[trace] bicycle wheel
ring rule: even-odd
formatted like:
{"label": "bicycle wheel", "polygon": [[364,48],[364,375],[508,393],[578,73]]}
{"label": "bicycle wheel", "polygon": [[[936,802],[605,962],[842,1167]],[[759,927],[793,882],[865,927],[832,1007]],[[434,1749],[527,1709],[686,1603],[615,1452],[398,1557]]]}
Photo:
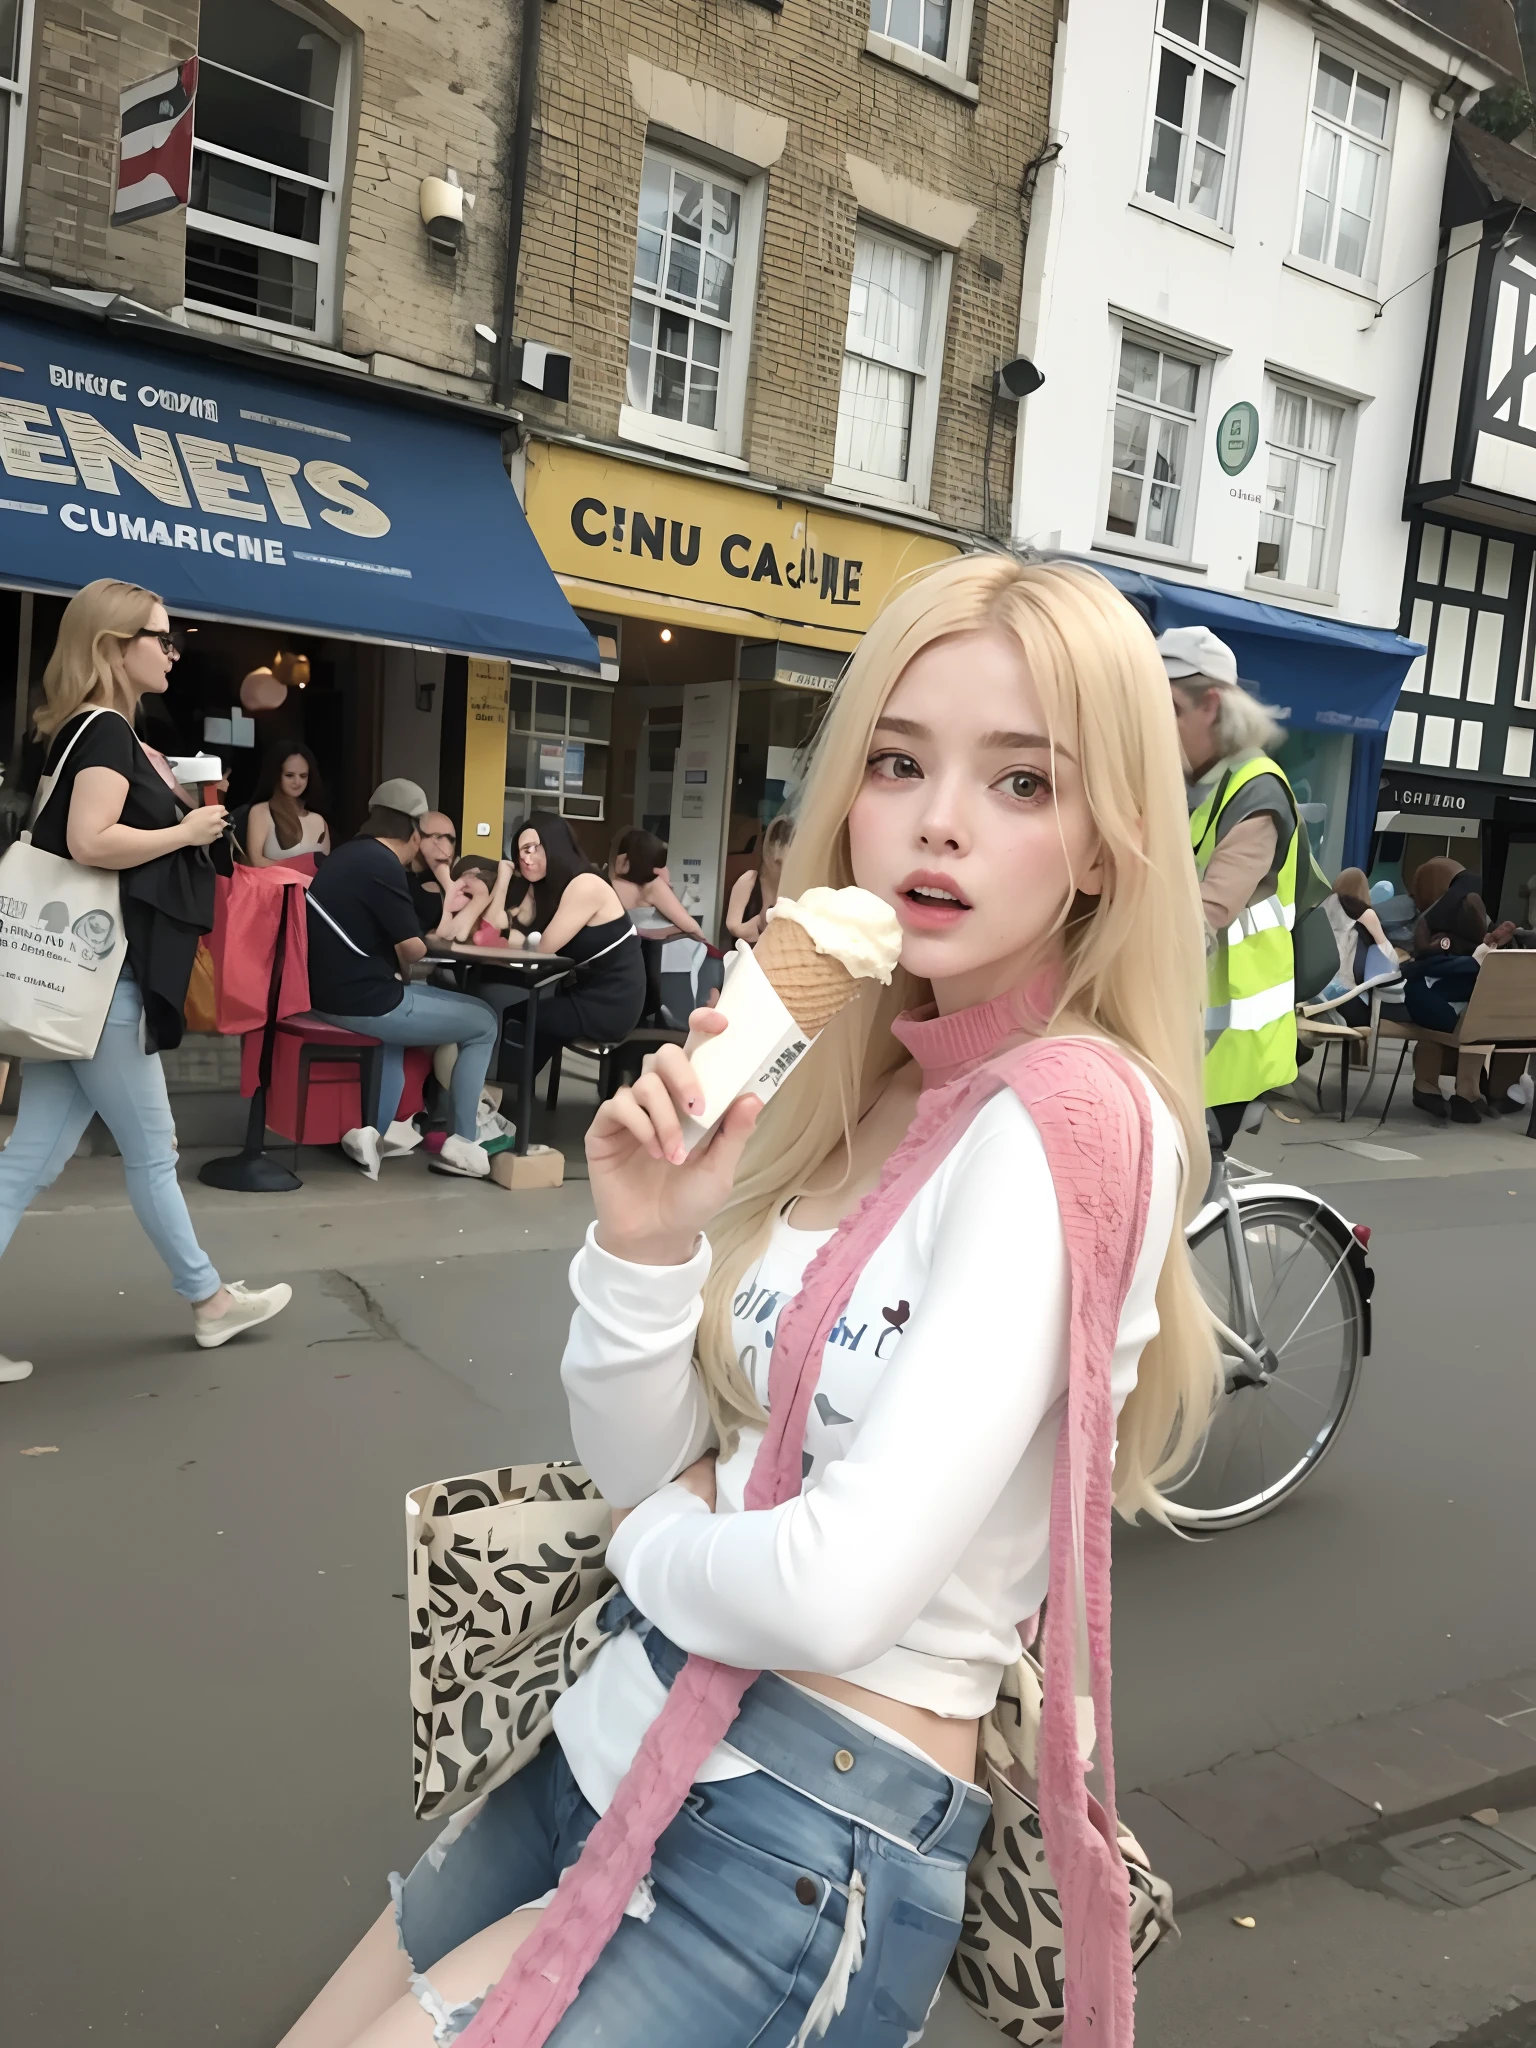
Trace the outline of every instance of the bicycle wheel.
{"label": "bicycle wheel", "polygon": [[[1249,1200],[1239,1194],[1240,1214],[1259,1324],[1279,1360],[1279,1370],[1262,1385],[1233,1388],[1219,1401],[1200,1451],[1187,1473],[1166,1490],[1171,1518],[1182,1526],[1215,1529],[1237,1527],[1269,1513],[1303,1484],[1336,1440],[1356,1396],[1364,1350],[1364,1307],[1358,1283],[1338,1237],[1309,1202],[1255,1192]],[[1213,1312],[1229,1327],[1241,1331],[1222,1219],[1218,1218],[1190,1242],[1195,1275]]]}

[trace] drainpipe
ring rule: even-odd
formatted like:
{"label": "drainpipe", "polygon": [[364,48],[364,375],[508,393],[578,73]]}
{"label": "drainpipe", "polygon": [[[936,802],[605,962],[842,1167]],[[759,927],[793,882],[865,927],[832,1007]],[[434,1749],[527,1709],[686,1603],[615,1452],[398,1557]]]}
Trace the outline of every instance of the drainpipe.
{"label": "drainpipe", "polygon": [[505,271],[497,353],[497,373],[494,394],[497,403],[510,405],[515,387],[513,359],[517,285],[527,192],[533,113],[537,93],[543,0],[520,0],[521,33],[516,112],[508,179],[508,211]]}

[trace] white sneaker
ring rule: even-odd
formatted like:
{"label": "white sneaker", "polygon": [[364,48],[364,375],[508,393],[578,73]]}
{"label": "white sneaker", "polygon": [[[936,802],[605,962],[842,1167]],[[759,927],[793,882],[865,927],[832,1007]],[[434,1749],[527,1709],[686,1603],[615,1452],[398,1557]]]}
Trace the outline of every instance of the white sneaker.
{"label": "white sneaker", "polygon": [[13,1360],[0,1356],[0,1382],[20,1381],[30,1376],[34,1370],[32,1362]]}
{"label": "white sneaker", "polygon": [[368,1179],[378,1181],[381,1158],[381,1137],[374,1127],[358,1127],[344,1134],[340,1142],[344,1153],[359,1165]]}
{"label": "white sneaker", "polygon": [[404,1156],[415,1150],[422,1142],[422,1134],[412,1122],[397,1120],[391,1124],[378,1140],[379,1158],[386,1159]]}
{"label": "white sneaker", "polygon": [[478,1143],[450,1133],[437,1155],[430,1162],[430,1171],[460,1177],[480,1179],[490,1177],[491,1159]]}
{"label": "white sneaker", "polygon": [[215,1318],[194,1310],[196,1343],[202,1348],[218,1348],[235,1336],[271,1319],[283,1310],[292,1299],[292,1287],[286,1283],[278,1283],[265,1289],[250,1289],[242,1282],[230,1282],[224,1287],[231,1303],[223,1314]]}

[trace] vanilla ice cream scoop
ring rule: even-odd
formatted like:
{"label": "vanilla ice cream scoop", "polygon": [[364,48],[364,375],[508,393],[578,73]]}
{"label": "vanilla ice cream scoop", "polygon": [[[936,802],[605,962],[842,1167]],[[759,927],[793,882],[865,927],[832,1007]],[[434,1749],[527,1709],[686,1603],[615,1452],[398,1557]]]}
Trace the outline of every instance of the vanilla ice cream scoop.
{"label": "vanilla ice cream scoop", "polygon": [[767,914],[769,928],[776,919],[788,919],[803,928],[817,952],[840,962],[854,979],[874,979],[889,985],[903,944],[901,926],[894,910],[871,892],[856,887],[832,888],[823,886],[810,888],[797,898],[780,897]]}

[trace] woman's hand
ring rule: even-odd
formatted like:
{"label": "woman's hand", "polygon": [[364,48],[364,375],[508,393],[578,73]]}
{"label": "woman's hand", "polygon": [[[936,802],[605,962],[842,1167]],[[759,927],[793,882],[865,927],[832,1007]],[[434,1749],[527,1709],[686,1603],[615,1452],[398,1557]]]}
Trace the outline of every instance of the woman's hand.
{"label": "woman's hand", "polygon": [[192,809],[181,822],[182,844],[191,847],[208,847],[217,842],[223,835],[228,825],[228,813],[222,804],[213,804]]}
{"label": "woman's hand", "polygon": [[[709,1140],[684,1157],[681,1118],[702,1103],[699,1081],[682,1048],[671,1044],[646,1060],[642,1077],[601,1106],[586,1136],[586,1149],[600,1245],[615,1256],[641,1264],[683,1264],[693,1255],[698,1237],[730,1197],[743,1148],[763,1107],[754,1096],[735,1101]],[[719,1035],[729,1024],[711,1009],[699,1009],[690,1018],[690,1029],[699,1037]]]}

